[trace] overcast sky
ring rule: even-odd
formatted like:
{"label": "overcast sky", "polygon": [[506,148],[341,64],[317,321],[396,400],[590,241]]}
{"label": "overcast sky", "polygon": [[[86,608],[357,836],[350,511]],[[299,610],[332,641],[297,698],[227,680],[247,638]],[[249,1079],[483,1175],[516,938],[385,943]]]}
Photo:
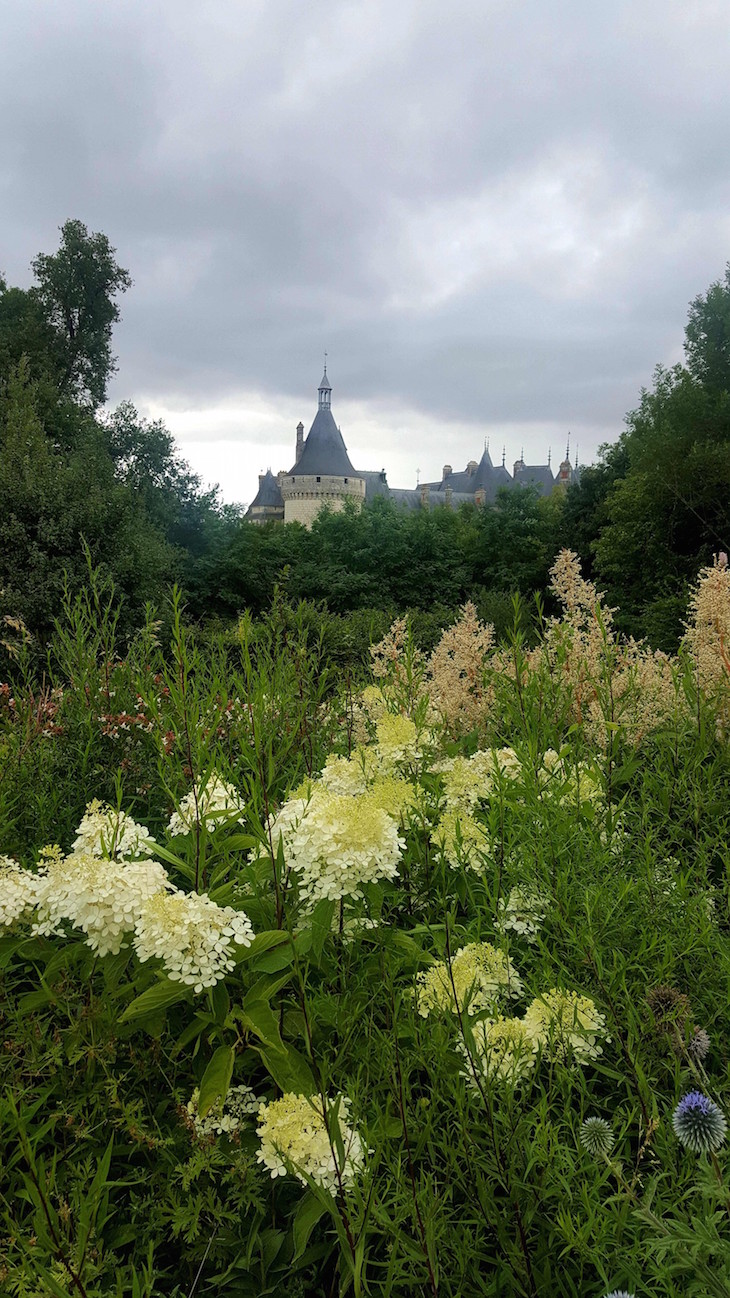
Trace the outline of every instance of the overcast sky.
{"label": "overcast sky", "polygon": [[334,412],[356,466],[386,469],[394,487],[437,478],[445,461],[462,468],[490,440],[491,456],[544,462],[550,445],[555,465],[569,436],[588,463],[602,441],[614,439],[656,364],[680,360],[688,301],[721,276],[730,254],[730,11],[727,0],[448,0],[62,0],[3,0],[0,42],[0,268],[12,284],[29,285],[31,256],[57,248],[59,226],[70,216],[106,233],[133,279],[114,338],[120,366],[109,397],[165,419],[192,466],[231,500],[251,500],[261,468],[290,468],[298,419],[310,428],[326,348]]}

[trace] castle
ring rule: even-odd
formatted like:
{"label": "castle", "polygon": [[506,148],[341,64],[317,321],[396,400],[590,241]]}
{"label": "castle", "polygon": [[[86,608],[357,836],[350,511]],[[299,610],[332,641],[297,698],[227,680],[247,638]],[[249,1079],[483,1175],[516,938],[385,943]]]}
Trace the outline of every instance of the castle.
{"label": "castle", "polygon": [[486,446],[480,460],[470,460],[464,470],[455,472],[450,464],[444,465],[440,481],[420,484],[414,490],[393,488],[388,485],[385,471],[358,470],[354,468],[331,409],[331,388],[325,364],[324,374],[318,390],[318,409],[308,435],[304,439],[304,424],[297,425],[295,460],[291,470],[274,475],[270,469],[259,477],[259,489],[245,516],[247,520],[259,524],[271,521],[299,522],[309,527],[324,504],[339,511],[349,498],[360,504],[382,495],[408,510],[438,505],[455,507],[463,503],[482,505],[494,502],[500,487],[533,486],[544,496],[561,484],[566,485],[577,477],[578,469],[571,466],[569,448],[557,474],[553,474],[550,464],[526,465],[523,457],[515,462],[512,475],[506,468],[504,452],[501,465],[494,466]]}

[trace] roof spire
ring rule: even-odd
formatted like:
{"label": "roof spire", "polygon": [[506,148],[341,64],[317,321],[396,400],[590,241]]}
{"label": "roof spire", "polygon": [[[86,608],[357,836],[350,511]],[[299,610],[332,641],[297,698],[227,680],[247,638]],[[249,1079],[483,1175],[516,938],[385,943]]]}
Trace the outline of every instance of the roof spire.
{"label": "roof spire", "polygon": [[503,445],[502,460],[502,465],[503,469],[505,467],[506,455],[506,445]]}
{"label": "roof spire", "polygon": [[548,457],[547,464],[548,462],[548,467],[551,467],[551,447],[549,447],[548,452]]}
{"label": "roof spire", "polygon": [[566,462],[570,463],[570,434],[568,434],[568,437],[566,451]]}
{"label": "roof spire", "polygon": [[324,357],[324,374],[318,389],[319,395],[319,409],[329,409],[331,405],[331,386],[327,374],[327,353],[325,350]]}

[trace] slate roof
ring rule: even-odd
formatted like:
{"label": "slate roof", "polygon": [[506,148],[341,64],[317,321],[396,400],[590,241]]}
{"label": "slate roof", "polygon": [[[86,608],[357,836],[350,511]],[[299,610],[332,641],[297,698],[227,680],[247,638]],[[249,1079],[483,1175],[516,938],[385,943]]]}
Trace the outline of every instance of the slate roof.
{"label": "slate roof", "polygon": [[284,503],[277,479],[269,468],[259,483],[259,489],[247,512],[249,515],[254,507],[279,508],[283,510]]}
{"label": "slate roof", "polygon": [[518,485],[536,486],[542,494],[549,494],[555,486],[555,478],[549,465],[524,465],[518,472],[514,481]]}
{"label": "slate roof", "polygon": [[339,477],[359,477],[349,459],[345,444],[329,407],[320,406],[305,442],[301,457],[289,471],[287,477],[327,475]]}

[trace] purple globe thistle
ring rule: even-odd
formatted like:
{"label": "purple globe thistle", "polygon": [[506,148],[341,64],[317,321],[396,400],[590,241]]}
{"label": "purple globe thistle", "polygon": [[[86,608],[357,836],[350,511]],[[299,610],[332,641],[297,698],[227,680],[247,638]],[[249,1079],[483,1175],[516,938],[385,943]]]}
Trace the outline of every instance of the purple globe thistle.
{"label": "purple globe thistle", "polygon": [[698,1154],[717,1151],[724,1142],[727,1128],[725,1117],[717,1105],[711,1100],[695,1089],[683,1097],[675,1109],[672,1119],[672,1125],[678,1139],[683,1146]]}

